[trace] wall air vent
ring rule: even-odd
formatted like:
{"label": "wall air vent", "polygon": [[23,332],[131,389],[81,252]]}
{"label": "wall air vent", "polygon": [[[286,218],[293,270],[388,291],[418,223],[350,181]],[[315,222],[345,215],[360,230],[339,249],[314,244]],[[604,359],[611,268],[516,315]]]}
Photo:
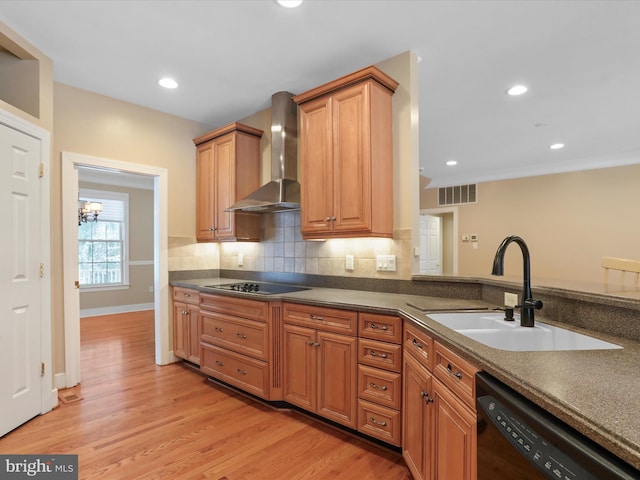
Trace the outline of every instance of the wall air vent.
{"label": "wall air vent", "polygon": [[466,185],[463,185],[438,188],[438,205],[442,206],[464,204],[477,202],[477,184],[470,184]]}

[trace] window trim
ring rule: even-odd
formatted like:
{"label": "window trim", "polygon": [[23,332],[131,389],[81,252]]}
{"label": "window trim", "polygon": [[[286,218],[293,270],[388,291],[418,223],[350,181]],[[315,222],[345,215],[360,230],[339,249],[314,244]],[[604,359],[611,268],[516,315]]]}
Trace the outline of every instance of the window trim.
{"label": "window trim", "polygon": [[111,284],[87,285],[80,285],[80,290],[84,292],[113,291],[111,290],[125,290],[130,288],[129,241],[129,193],[79,187],[79,200],[86,199],[97,201],[103,200],[117,200],[123,202],[122,239],[123,248],[122,271],[122,282]]}

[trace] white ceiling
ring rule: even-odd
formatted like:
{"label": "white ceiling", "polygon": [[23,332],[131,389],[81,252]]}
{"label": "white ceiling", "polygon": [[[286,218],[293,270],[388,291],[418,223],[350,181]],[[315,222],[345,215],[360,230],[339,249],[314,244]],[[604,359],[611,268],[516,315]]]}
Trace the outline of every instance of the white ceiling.
{"label": "white ceiling", "polygon": [[[418,66],[420,89],[420,165],[436,186],[640,162],[640,1],[523,1],[306,0],[299,9],[283,9],[270,0],[150,1],[114,1],[4,0],[0,7],[0,19],[53,59],[56,81],[218,127],[269,107],[272,93],[282,90],[298,93],[411,49],[422,59]],[[156,83],[163,74],[175,77],[181,85],[177,90],[164,90]],[[530,87],[523,97],[508,97],[504,91],[516,82]],[[552,151],[547,147],[555,141],[567,144],[564,150]],[[449,158],[459,161],[455,168],[444,166]]]}

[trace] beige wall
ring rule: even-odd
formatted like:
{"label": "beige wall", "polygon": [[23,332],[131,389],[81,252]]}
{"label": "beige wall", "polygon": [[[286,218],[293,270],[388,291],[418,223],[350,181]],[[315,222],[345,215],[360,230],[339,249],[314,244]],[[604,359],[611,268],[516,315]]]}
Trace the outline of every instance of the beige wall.
{"label": "beige wall", "polygon": [[[111,307],[154,303],[154,293],[149,291],[149,287],[154,285],[154,270],[153,261],[154,257],[153,220],[154,207],[153,202],[153,190],[124,187],[85,182],[80,182],[80,187],[95,190],[127,193],[129,197],[128,235],[129,249],[129,261],[134,263],[129,267],[129,287],[124,290],[116,290],[88,292],[80,290],[80,309],[107,309]],[[136,265],[135,262],[151,262],[150,264]]]}
{"label": "beige wall", "polygon": [[54,373],[64,372],[64,338],[62,254],[61,181],[61,153],[65,151],[127,162],[166,168],[168,172],[168,200],[169,208],[168,229],[169,235],[194,237],[195,231],[195,148],[192,139],[213,128],[208,126],[61,84],[56,83],[54,90],[55,107],[53,143],[51,200],[52,204],[52,276]]}
{"label": "beige wall", "polygon": [[[520,235],[528,244],[532,261],[532,277],[542,285],[547,278],[597,284],[601,283],[604,275],[599,263],[602,255],[640,260],[640,222],[636,221],[640,202],[640,165],[627,166],[481,183],[478,187],[478,204],[459,205],[459,236],[478,233],[478,249],[473,249],[471,243],[457,239],[459,251],[459,272],[463,275],[489,275],[496,248],[505,236],[512,234]],[[522,275],[522,256],[517,245],[508,248],[505,266],[505,275]],[[425,191],[423,208],[433,208],[437,206],[436,188]]]}

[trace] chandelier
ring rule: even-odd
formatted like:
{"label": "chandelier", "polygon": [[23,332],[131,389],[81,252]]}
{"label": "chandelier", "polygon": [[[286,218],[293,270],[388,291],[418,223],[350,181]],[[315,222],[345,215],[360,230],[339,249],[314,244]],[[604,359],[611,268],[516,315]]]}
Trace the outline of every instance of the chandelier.
{"label": "chandelier", "polygon": [[90,222],[97,222],[98,216],[102,211],[103,207],[101,202],[97,202],[79,201],[78,206],[78,225],[81,225],[81,223]]}

